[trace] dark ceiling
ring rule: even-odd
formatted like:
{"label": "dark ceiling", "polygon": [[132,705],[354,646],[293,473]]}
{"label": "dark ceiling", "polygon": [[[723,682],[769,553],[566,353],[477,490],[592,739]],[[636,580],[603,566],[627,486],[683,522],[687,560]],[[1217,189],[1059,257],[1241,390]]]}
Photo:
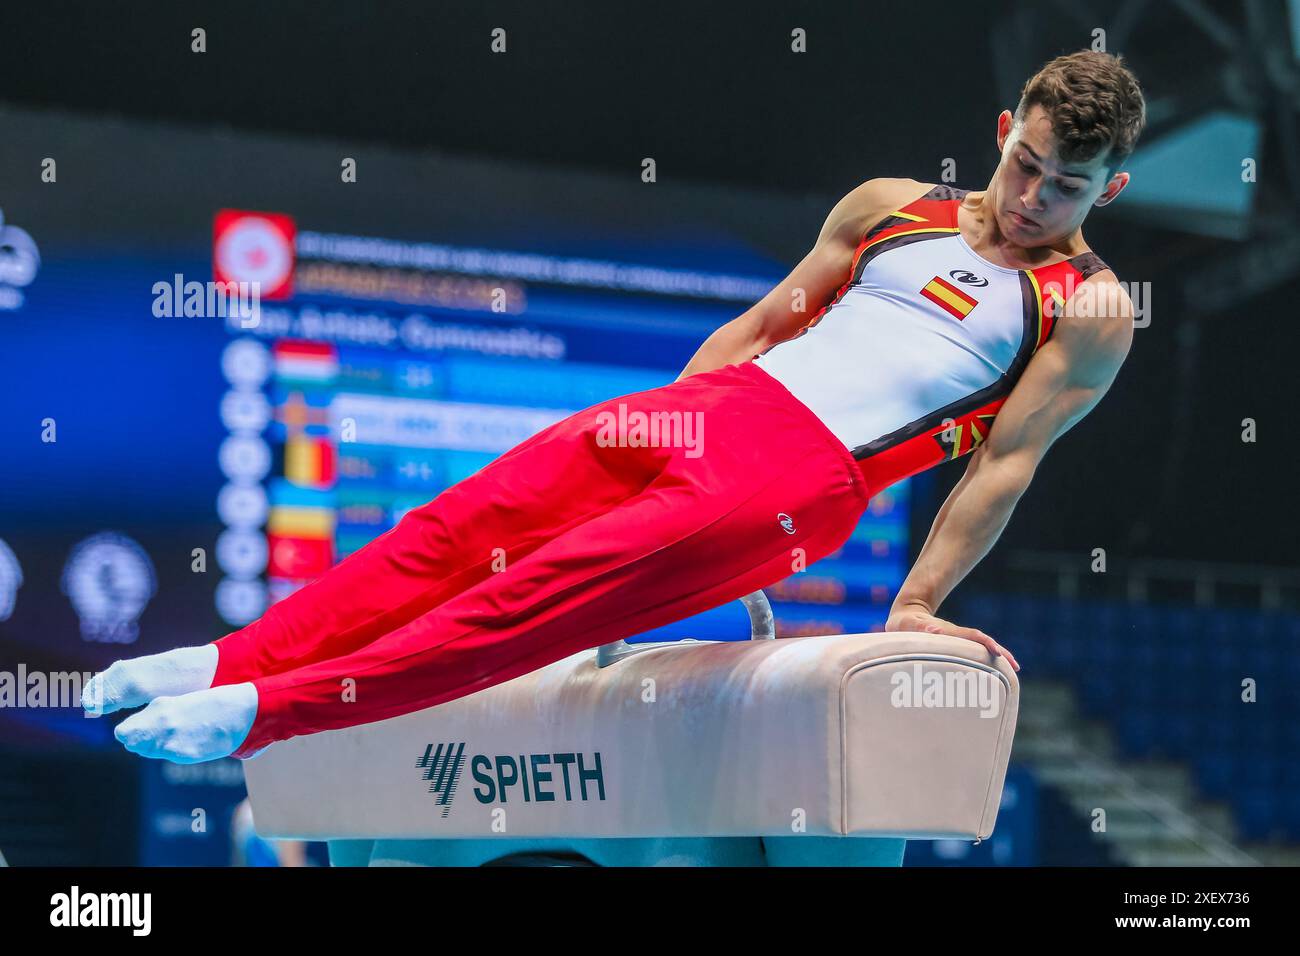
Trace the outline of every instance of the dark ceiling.
{"label": "dark ceiling", "polygon": [[[933,175],[944,158],[953,157],[973,181],[987,174],[995,157],[991,132],[999,101],[981,5],[882,3],[545,3],[531,2],[335,3],[294,1],[179,4],[132,0],[129,4],[66,3],[6,4],[0,16],[0,100],[291,132],[345,140],[382,141],[638,173],[642,158],[655,157],[661,175],[799,191],[836,191],[874,175]],[[1059,36],[1060,51],[1084,46],[1088,35],[1072,25]],[[190,53],[190,31],[205,28],[208,53]],[[808,53],[791,53],[791,30],[806,29]],[[506,30],[507,53],[491,53],[491,30]]]}

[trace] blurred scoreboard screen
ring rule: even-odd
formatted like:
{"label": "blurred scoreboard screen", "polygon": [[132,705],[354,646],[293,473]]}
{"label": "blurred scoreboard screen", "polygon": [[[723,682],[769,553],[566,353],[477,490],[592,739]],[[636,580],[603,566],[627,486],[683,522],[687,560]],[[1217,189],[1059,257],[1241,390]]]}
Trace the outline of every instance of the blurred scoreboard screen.
{"label": "blurred scoreboard screen", "polygon": [[[467,250],[369,237],[309,234],[304,245],[315,258],[306,261],[289,237],[303,235],[286,215],[224,209],[216,215],[215,273],[228,282],[261,275],[284,298],[226,318],[230,339],[220,358],[228,389],[221,402],[223,422],[229,431],[218,456],[226,482],[220,494],[218,613],[229,626],[242,625],[396,524],[404,515],[556,420],[608,398],[670,382],[711,327],[707,322],[675,331],[678,302],[658,290],[677,283],[735,303],[716,312],[719,325],[764,293],[768,280],[694,270],[665,272],[648,263],[571,262],[533,254],[524,263],[502,250]],[[843,551],[769,589],[782,636],[876,629],[899,582],[906,543],[905,485],[879,496]],[[477,275],[424,274],[395,264],[426,262],[445,270],[473,261]],[[717,632],[727,618],[704,617],[688,631],[702,637],[743,637]],[[399,294],[424,301],[403,307],[359,297]],[[301,290],[292,262],[310,275],[311,294]],[[436,302],[438,295],[458,297],[456,314]],[[222,257],[222,247],[236,247],[247,262]],[[266,262],[281,262],[284,274],[265,271]],[[249,234],[244,240],[227,238],[230,230]]]}
{"label": "blurred scoreboard screen", "polygon": [[[398,522],[402,516],[552,422],[597,402],[672,382],[706,336],[764,296],[813,239],[826,210],[809,201],[613,176],[378,149],[359,152],[356,183],[339,182],[339,151],[325,144],[7,110],[0,152],[0,370],[6,388],[0,434],[0,670],[94,671],[117,659],[211,640],[246,623]],[[780,636],[879,630],[906,569],[909,487],[905,482],[880,494],[842,552],[770,588]],[[0,711],[0,728],[28,727],[5,741],[105,740],[107,722],[79,721],[74,710]],[[674,632],[703,638],[743,638],[745,619],[705,614]],[[59,158],[57,183],[33,173],[45,155]]]}

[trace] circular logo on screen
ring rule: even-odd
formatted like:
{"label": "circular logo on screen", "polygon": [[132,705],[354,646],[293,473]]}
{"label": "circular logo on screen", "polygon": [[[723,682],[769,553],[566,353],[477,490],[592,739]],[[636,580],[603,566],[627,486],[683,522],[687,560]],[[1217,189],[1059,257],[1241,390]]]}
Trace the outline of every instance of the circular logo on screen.
{"label": "circular logo on screen", "polygon": [[260,484],[249,482],[232,483],[224,485],[218,495],[217,508],[219,516],[226,525],[238,528],[258,528],[265,522],[269,508],[267,495],[264,487]]}
{"label": "circular logo on screen", "polygon": [[251,623],[265,612],[267,604],[267,588],[260,580],[238,580],[225,577],[217,586],[215,597],[217,611],[226,623],[236,626],[241,626]]}
{"label": "circular logo on screen", "polygon": [[21,567],[13,551],[4,541],[0,539],[0,621],[5,621],[12,615],[16,602],[17,592],[23,583],[23,577]]}
{"label": "circular logo on screen", "polygon": [[75,546],[64,569],[61,589],[69,597],[80,622],[83,638],[89,641],[116,643],[132,643],[138,638],[138,618],[156,591],[156,577],[151,561],[143,549],[132,538],[113,532],[102,532],[84,540]]}
{"label": "circular logo on screen", "polygon": [[2,211],[0,213],[0,283],[20,288],[29,285],[35,279],[40,266],[40,256],[35,242],[25,230],[19,227],[5,224]]}
{"label": "circular logo on screen", "polygon": [[217,241],[214,254],[219,275],[236,282],[260,282],[263,289],[270,290],[283,285],[291,276],[294,258],[289,237],[280,229],[264,218],[250,215],[238,218],[225,227]]}
{"label": "circular logo on screen", "polygon": [[241,338],[230,342],[223,351],[221,359],[222,370],[228,382],[238,388],[256,388],[262,386],[269,377],[272,369],[272,361],[270,352],[265,345],[253,339]]}

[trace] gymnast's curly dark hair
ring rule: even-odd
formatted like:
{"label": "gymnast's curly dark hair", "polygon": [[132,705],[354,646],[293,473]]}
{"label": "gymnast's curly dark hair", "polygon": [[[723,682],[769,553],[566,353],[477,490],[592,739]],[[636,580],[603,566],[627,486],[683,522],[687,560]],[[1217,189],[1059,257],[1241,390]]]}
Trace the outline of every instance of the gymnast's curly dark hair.
{"label": "gymnast's curly dark hair", "polygon": [[1132,153],[1146,120],[1145,101],[1137,78],[1124,64],[1122,56],[1093,51],[1083,51],[1054,58],[1025,83],[1015,115],[1018,122],[1023,120],[1032,106],[1041,105],[1050,118],[1061,158],[1066,162],[1087,162],[1109,149],[1106,161],[1109,167],[1119,169]]}

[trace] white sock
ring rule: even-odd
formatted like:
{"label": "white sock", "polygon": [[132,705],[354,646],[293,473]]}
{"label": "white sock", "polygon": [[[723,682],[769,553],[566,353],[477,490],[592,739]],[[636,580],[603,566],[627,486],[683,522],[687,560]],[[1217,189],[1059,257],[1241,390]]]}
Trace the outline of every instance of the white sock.
{"label": "white sock", "polygon": [[116,662],[89,682],[83,690],[82,707],[92,714],[109,714],[121,709],[138,707],[162,696],[177,696],[210,688],[217,669],[218,651],[215,643],[194,647],[184,647],[162,653]]}
{"label": "white sock", "polygon": [[148,758],[163,759],[185,764],[202,762],[229,756],[242,745],[252,727],[258,708],[258,693],[251,681],[202,690],[176,697],[159,697],[143,710],[122,722],[115,730],[115,737],[130,751]]}

